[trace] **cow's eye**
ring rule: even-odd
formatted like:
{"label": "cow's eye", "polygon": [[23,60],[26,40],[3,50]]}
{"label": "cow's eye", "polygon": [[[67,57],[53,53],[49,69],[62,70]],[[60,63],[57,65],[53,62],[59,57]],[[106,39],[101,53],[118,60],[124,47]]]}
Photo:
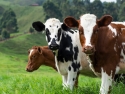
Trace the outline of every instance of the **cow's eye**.
{"label": "cow's eye", "polygon": [[58,26],[57,27],[58,29]]}
{"label": "cow's eye", "polygon": [[48,29],[46,29],[46,35],[50,35],[50,33]]}
{"label": "cow's eye", "polygon": [[33,57],[32,55],[32,59],[36,58],[35,54]]}

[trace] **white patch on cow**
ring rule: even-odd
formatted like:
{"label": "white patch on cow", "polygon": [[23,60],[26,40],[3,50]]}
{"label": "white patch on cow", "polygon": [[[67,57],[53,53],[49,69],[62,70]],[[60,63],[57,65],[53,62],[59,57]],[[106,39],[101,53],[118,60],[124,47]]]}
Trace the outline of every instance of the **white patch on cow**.
{"label": "white patch on cow", "polygon": [[[57,37],[54,36],[57,36],[59,28],[61,28],[61,24],[62,24],[58,19],[54,18],[52,18],[48,19],[45,23],[45,30],[46,28],[50,30],[48,31],[52,34],[50,36],[51,38],[50,42],[48,44],[49,46],[51,43],[53,38],[55,38],[56,39],[56,43],[59,44],[60,44],[60,40],[58,41],[57,41]],[[60,38],[61,40],[61,35]],[[46,37],[46,39],[47,39],[47,38]]]}
{"label": "white patch on cow", "polygon": [[125,46],[125,42],[122,42],[122,46]]}
{"label": "white patch on cow", "polygon": [[125,56],[122,48],[121,50],[121,57],[122,55],[124,60],[125,60]]}
{"label": "white patch on cow", "polygon": [[29,56],[31,56],[31,55],[34,50],[32,50],[34,49],[30,50],[30,52]]}
{"label": "white patch on cow", "polygon": [[86,46],[92,46],[90,40],[91,42],[91,38],[93,31],[93,29],[96,24],[96,16],[93,14],[86,14],[80,17],[81,26],[83,27],[84,31],[84,35],[86,40],[85,45]]}
{"label": "white patch on cow", "polygon": [[62,82],[62,84],[64,88],[67,88],[67,75],[62,75],[63,84]]}
{"label": "white patch on cow", "polygon": [[125,28],[121,28],[121,30],[125,30]]}
{"label": "white patch on cow", "polygon": [[116,68],[115,74],[117,74],[119,72],[120,68],[118,65]]}
{"label": "white patch on cow", "polygon": [[70,48],[68,47],[65,48],[67,49],[65,50],[70,51]]}
{"label": "white patch on cow", "polygon": [[117,32],[115,28],[114,28],[110,25],[108,25],[109,29],[111,29],[111,30],[114,35],[113,37],[115,37],[117,34]]}
{"label": "white patch on cow", "polygon": [[117,24],[121,24],[125,26],[125,22],[113,22],[111,23]]}
{"label": "white patch on cow", "polygon": [[116,47],[114,45],[114,49],[117,53]]}
{"label": "white patch on cow", "polygon": [[109,76],[105,71],[104,73],[103,67],[101,71],[102,76],[101,80],[103,81],[101,83],[100,94],[108,94],[109,88],[112,84],[113,79],[112,78],[112,72]]}

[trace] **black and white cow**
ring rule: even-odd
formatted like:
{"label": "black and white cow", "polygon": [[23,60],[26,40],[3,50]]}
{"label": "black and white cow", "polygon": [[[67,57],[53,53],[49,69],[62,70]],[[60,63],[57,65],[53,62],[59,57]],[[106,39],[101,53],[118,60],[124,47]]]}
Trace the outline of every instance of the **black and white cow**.
{"label": "black and white cow", "polygon": [[[55,55],[56,66],[58,71],[62,76],[63,82],[63,86],[66,87],[70,88],[72,91],[74,84],[78,71],[82,69],[81,65],[81,61],[86,63],[86,64],[88,63],[86,57],[86,56],[82,51],[82,50],[79,38],[79,33],[76,31],[67,27],[64,23],[61,23],[58,19],[54,18],[50,18],[44,23],[43,23],[39,21],[33,23],[32,25],[37,31],[41,31],[45,30],[46,34],[46,39],[48,43],[49,48],[52,50]],[[82,60],[81,58],[82,56]]]}

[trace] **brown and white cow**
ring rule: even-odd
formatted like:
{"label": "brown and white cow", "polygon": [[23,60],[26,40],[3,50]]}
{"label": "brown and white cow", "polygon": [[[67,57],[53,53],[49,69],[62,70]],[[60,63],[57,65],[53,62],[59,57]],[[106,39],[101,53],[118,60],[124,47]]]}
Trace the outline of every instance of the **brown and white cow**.
{"label": "brown and white cow", "polygon": [[65,18],[64,22],[67,26],[72,27],[77,27],[79,31],[81,44],[83,48],[83,52],[84,52],[88,55],[90,60],[91,68],[93,71],[97,76],[101,76],[101,83],[100,94],[108,94],[110,87],[111,85],[112,87],[112,82],[115,75],[115,74],[120,73],[125,73],[125,29],[125,23],[121,22],[112,22],[112,16],[108,15],[105,15],[99,19],[93,14],[85,14],[80,17],[80,20],[76,20],[75,18],[71,17],[69,17]]}

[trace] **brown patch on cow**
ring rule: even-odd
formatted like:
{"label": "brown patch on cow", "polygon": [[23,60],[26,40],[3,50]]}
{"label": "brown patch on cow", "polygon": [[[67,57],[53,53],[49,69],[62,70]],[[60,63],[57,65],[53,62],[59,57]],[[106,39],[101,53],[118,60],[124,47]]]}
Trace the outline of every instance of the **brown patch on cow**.
{"label": "brown patch on cow", "polygon": [[106,15],[102,16],[98,21],[97,19],[97,23],[98,27],[105,26],[109,25],[111,22],[113,18],[111,18],[113,17],[109,15]]}
{"label": "brown patch on cow", "polygon": [[75,20],[76,19],[70,16],[68,17],[67,17],[64,19],[64,23],[69,27],[78,27],[79,25],[79,21]]}

